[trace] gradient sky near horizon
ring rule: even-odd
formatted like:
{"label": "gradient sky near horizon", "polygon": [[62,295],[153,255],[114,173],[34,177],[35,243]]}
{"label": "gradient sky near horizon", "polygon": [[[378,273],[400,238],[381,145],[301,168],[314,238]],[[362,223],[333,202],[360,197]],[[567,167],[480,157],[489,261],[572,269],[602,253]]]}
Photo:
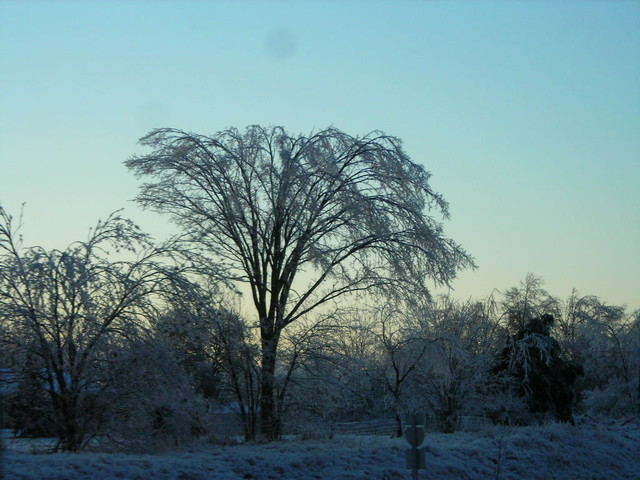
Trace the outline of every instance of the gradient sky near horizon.
{"label": "gradient sky near horizon", "polygon": [[432,173],[432,185],[450,204],[451,217],[444,230],[476,258],[478,270],[462,272],[453,284],[455,297],[482,297],[518,284],[529,271],[543,278],[548,292],[565,299],[573,288],[611,303],[640,308],[640,1],[493,1],[235,1],[0,1],[0,203],[16,217],[24,201],[24,242],[57,249],[85,236],[96,220],[119,208],[160,240],[175,230],[165,218],[140,210],[134,202],[138,183],[122,164],[130,155],[142,151],[136,140],[153,128],[171,126],[207,135],[232,125],[243,129],[248,124],[283,125],[294,134],[333,125],[355,136],[377,129],[402,138],[408,154]]}

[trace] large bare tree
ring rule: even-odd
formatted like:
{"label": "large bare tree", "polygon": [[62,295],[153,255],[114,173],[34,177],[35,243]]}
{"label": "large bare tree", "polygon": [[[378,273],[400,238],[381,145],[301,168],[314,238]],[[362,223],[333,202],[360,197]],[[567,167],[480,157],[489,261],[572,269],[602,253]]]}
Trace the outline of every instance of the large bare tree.
{"label": "large bare tree", "polygon": [[471,257],[457,244],[444,236],[441,221],[428,213],[434,211],[443,219],[448,218],[448,206],[444,199],[430,188],[428,171],[408,158],[397,138],[376,131],[360,138],[331,127],[308,136],[291,136],[281,127],[250,126],[243,133],[233,128],[208,136],[172,129],[154,130],[141,139],[141,144],[152,149],[152,153],[131,157],[125,164],[137,177],[147,179],[138,196],[141,205],[170,215],[209,256],[226,269],[229,278],[249,285],[259,324],[261,343],[261,429],[267,439],[279,435],[274,396],[274,374],[279,342],[283,329],[314,309],[339,297],[378,286],[416,286],[426,293],[428,281],[448,285],[459,269],[474,266]]}

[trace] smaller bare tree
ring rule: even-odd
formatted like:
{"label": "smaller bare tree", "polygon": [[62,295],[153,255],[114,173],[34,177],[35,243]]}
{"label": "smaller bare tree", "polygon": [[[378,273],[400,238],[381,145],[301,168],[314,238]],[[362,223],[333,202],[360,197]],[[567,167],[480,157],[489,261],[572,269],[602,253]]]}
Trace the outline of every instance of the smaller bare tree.
{"label": "smaller bare tree", "polygon": [[[105,385],[95,373],[108,344],[124,337],[135,335],[140,328],[144,328],[149,312],[155,308],[153,296],[166,290],[174,271],[163,266],[159,259],[170,251],[166,248],[154,248],[148,237],[132,222],[115,213],[91,230],[88,240],[73,243],[64,250],[47,250],[41,247],[25,247],[11,216],[0,205],[0,318],[3,323],[3,345],[24,358],[35,359],[36,372],[51,402],[60,449],[67,451],[77,451],[87,439],[99,408],[94,404]],[[109,248],[120,253],[121,258],[132,256],[133,260],[109,260]]]}
{"label": "smaller bare tree", "polygon": [[171,297],[170,310],[164,313],[156,328],[161,335],[167,338],[173,349],[177,351],[182,363],[194,378],[196,389],[204,397],[211,401],[228,406],[233,404],[241,420],[244,438],[247,442],[255,439],[258,422],[259,404],[259,383],[258,344],[249,324],[224,301],[224,295],[218,285],[212,284],[205,278],[200,282],[184,282],[178,286],[177,294]]}
{"label": "smaller bare tree", "polygon": [[457,428],[461,414],[480,415],[486,408],[485,392],[488,386],[488,378],[495,345],[501,337],[501,331],[494,313],[495,304],[492,297],[484,301],[457,301],[448,296],[440,296],[422,310],[422,335],[430,340],[429,346],[407,388],[425,400],[431,413],[435,416],[440,428],[446,432],[452,432]]}
{"label": "smaller bare tree", "polygon": [[399,438],[403,434],[402,418],[401,414],[405,387],[427,351],[430,341],[406,319],[407,312],[402,313],[394,306],[387,304],[381,307],[377,312],[373,332],[378,341],[383,353],[381,369],[383,373],[383,381],[392,406],[396,423],[396,433]]}

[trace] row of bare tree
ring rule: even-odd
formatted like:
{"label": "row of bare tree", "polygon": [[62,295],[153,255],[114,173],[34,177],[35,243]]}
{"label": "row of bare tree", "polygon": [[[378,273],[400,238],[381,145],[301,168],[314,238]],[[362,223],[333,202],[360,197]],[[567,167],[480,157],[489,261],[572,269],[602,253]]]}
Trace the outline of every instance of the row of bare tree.
{"label": "row of bare tree", "polygon": [[[441,420],[443,429],[453,430],[461,413],[489,415],[504,421],[516,421],[520,411],[557,410],[556,400],[544,397],[567,361],[583,368],[593,403],[601,405],[616,379],[621,410],[637,412],[637,315],[576,294],[563,303],[548,295],[534,276],[499,297],[476,303],[431,297],[430,285],[449,285],[460,269],[475,267],[472,257],[445,235],[433,212],[447,219],[448,203],[430,188],[428,171],[410,160],[398,139],[379,132],[356,138],[332,127],[307,136],[291,136],[281,127],[250,126],[244,133],[232,128],[207,137],[173,129],[156,130],[140,140],[152,153],[130,158],[125,165],[145,182],[138,199],[141,205],[167,215],[182,228],[182,235],[159,246],[119,213],[98,224],[86,239],[60,251],[24,246],[13,217],[0,209],[0,311],[4,372],[21,380],[9,413],[24,426],[52,427],[63,450],[78,450],[95,435],[108,436],[115,442],[138,438],[144,443],[167,434],[177,440],[215,430],[206,420],[233,411],[239,416],[245,438],[277,439],[286,427],[347,419],[413,410],[427,410]],[[546,330],[534,329],[543,314],[555,317]],[[245,291],[242,309],[232,308],[238,291]]]}
{"label": "row of bare tree", "polygon": [[[29,435],[56,435],[61,450],[76,451],[95,438],[147,448],[168,442],[179,443],[205,434],[223,436],[233,431],[252,441],[260,432],[260,339],[257,325],[233,309],[235,293],[203,281],[193,269],[174,266],[184,256],[177,243],[155,247],[128,221],[115,214],[97,225],[86,242],[79,242],[62,251],[22,247],[11,218],[3,210],[0,231],[2,238],[2,372],[11,372],[12,390],[5,387],[5,425]],[[527,423],[547,418],[571,421],[574,414],[631,418],[640,412],[640,312],[627,313],[624,307],[606,305],[595,297],[573,293],[564,302],[547,293],[538,277],[529,274],[520,285],[482,300],[459,301],[447,296],[409,301],[359,293],[316,314],[303,317],[282,335],[274,373],[275,418],[278,431],[330,435],[335,422],[395,417],[400,435],[403,412],[425,411],[443,431],[454,431],[463,415],[481,416],[502,423]],[[580,367],[580,375],[568,380],[554,357]],[[559,403],[544,398],[566,387],[572,392]]]}

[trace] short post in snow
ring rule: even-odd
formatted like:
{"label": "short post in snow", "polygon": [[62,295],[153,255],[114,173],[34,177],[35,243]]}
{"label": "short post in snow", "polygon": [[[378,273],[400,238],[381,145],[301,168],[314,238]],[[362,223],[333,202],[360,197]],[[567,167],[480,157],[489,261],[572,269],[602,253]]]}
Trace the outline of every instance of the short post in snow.
{"label": "short post in snow", "polygon": [[425,449],[420,447],[425,437],[425,415],[408,415],[405,419],[405,438],[412,447],[406,451],[407,468],[412,470],[413,474],[413,480],[418,480],[418,470],[422,470],[426,469]]}

